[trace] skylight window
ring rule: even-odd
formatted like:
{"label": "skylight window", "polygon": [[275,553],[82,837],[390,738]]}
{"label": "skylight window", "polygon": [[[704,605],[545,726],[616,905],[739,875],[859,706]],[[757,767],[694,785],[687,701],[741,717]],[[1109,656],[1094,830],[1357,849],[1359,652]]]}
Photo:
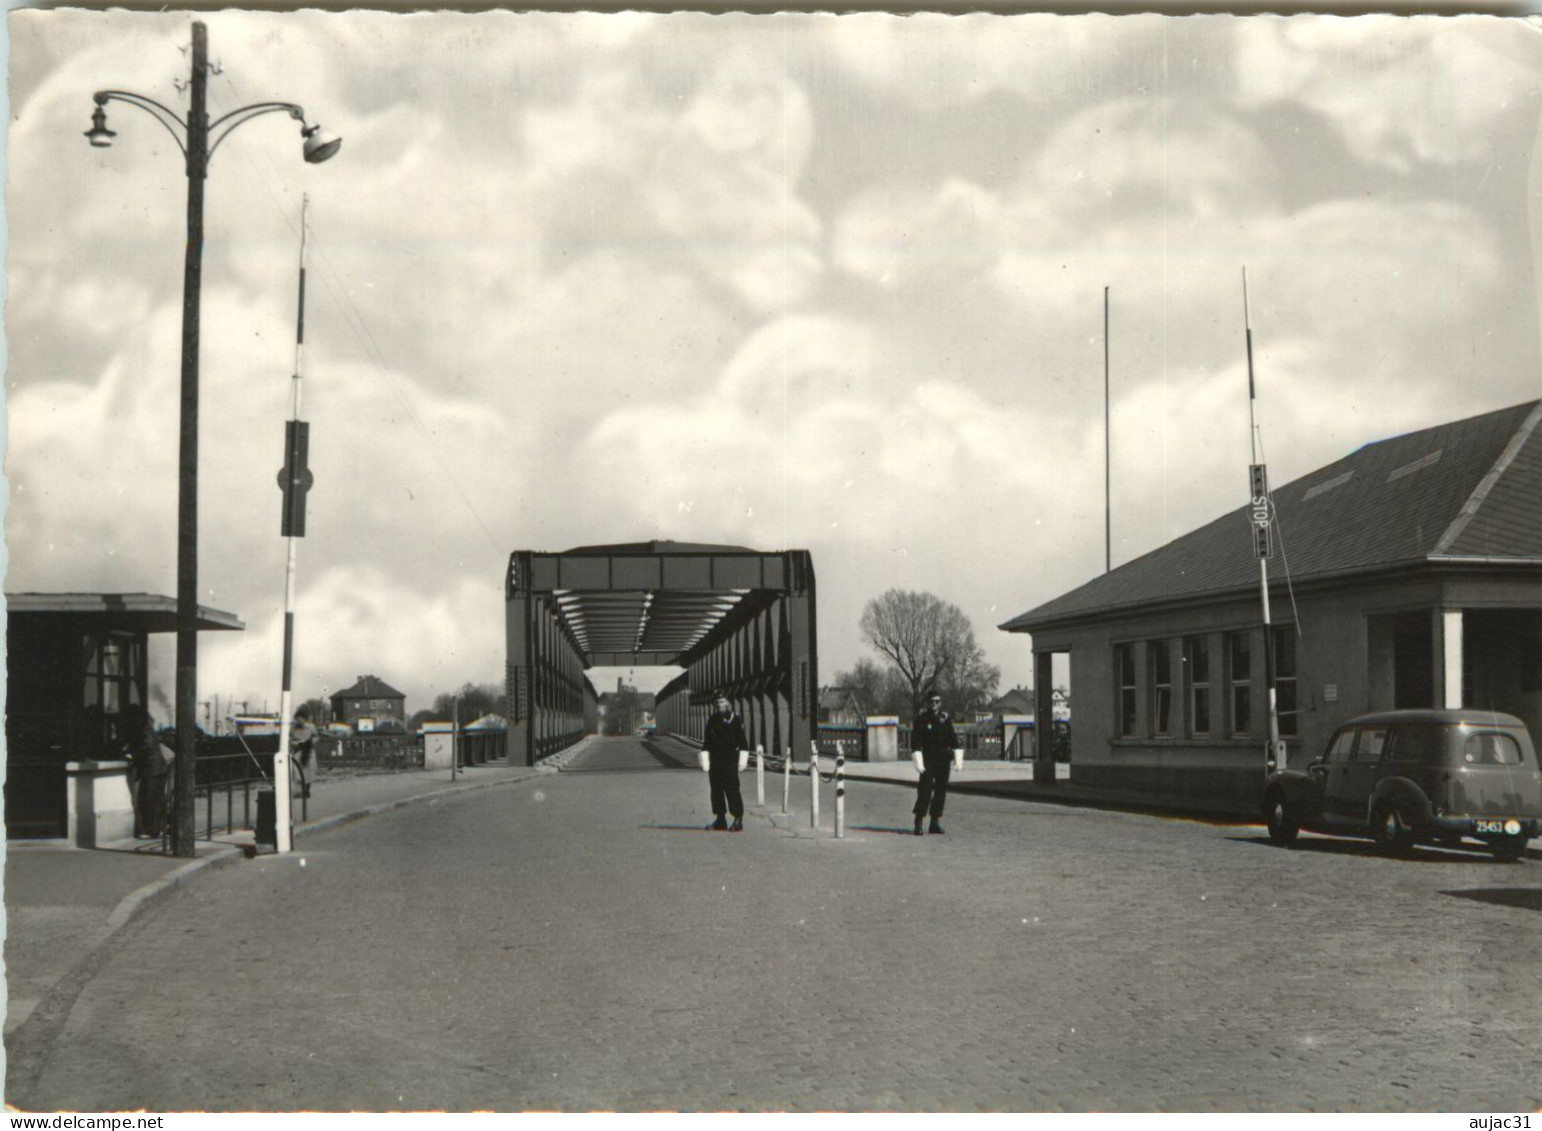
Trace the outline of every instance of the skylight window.
{"label": "skylight window", "polygon": [[1353,469],[1322,483],[1316,485],[1306,491],[1302,497],[1302,502],[1308,501],[1315,497],[1340,486],[1352,479],[1355,473]]}
{"label": "skylight window", "polygon": [[1399,478],[1435,464],[1441,457],[1444,449],[1438,449],[1420,459],[1393,470],[1387,477],[1387,482],[1391,482]]}

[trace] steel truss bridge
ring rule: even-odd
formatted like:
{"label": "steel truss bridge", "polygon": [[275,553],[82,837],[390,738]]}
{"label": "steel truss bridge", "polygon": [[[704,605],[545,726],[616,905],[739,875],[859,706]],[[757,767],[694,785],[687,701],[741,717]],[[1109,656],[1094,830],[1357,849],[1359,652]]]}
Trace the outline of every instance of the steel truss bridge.
{"label": "steel truss bridge", "polygon": [[506,585],[508,752],[510,762],[532,764],[574,743],[595,726],[596,694],[584,671],[597,666],[679,666],[686,670],[656,695],[656,717],[661,730],[700,740],[715,691],[722,691],[744,717],[751,744],[779,754],[789,746],[805,755],[817,736],[817,674],[814,570],[808,550],[761,552],[741,547],[660,542],[580,547],[563,552],[517,551],[510,556]]}

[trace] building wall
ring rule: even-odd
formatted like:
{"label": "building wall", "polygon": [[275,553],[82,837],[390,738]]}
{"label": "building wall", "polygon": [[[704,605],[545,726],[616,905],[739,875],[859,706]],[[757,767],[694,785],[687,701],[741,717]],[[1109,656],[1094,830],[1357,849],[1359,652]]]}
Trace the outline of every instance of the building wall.
{"label": "building wall", "polygon": [[[1267,685],[1260,603],[1255,597],[1035,632],[1034,652],[1069,651],[1073,713],[1071,776],[1075,783],[1122,791],[1152,800],[1170,800],[1241,813],[1255,810],[1266,770]],[[1434,704],[1396,701],[1398,659],[1430,663],[1428,655],[1409,655],[1407,639],[1399,653],[1398,628],[1431,626],[1442,609],[1463,608],[1468,703],[1519,714],[1536,735],[1542,732],[1542,680],[1535,657],[1542,656],[1542,588],[1526,578],[1427,574],[1399,579],[1270,595],[1272,624],[1296,627],[1296,735],[1286,737],[1288,765],[1301,766],[1318,756],[1340,722],[1369,711]],[[1244,633],[1250,644],[1251,725],[1246,736],[1229,733],[1226,643],[1228,633]],[[1210,642],[1211,727],[1209,735],[1194,735],[1182,639],[1193,635]],[[1120,713],[1115,646],[1131,644],[1135,672],[1136,726],[1133,738],[1119,734]],[[1167,650],[1171,675],[1171,712],[1166,735],[1154,735],[1153,642]],[[1433,630],[1424,649],[1438,648],[1439,634]]]}

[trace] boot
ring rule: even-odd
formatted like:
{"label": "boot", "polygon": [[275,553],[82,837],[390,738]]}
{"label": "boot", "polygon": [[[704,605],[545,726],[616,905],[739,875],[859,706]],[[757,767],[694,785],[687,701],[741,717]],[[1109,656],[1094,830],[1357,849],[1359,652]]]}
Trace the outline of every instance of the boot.
{"label": "boot", "polygon": [[[937,819],[933,818],[930,822],[928,830],[929,834],[944,834],[945,832]],[[917,827],[918,835],[920,822],[918,818]]]}
{"label": "boot", "polygon": [[732,832],[742,832],[744,828],[743,824],[742,817],[735,817],[729,829]]}
{"label": "boot", "polygon": [[923,835],[923,817],[917,815],[914,822],[914,835],[919,836]]}
{"label": "boot", "polygon": [[707,827],[711,830],[720,831],[724,831],[728,829],[728,825],[723,815],[718,815],[713,823]]}

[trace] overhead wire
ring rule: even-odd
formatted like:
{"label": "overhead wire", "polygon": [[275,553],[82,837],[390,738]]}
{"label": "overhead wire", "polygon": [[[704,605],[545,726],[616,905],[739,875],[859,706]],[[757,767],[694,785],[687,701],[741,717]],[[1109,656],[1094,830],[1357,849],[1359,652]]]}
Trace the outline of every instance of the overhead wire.
{"label": "overhead wire", "polygon": [[[369,320],[354,302],[340,273],[326,253],[325,241],[318,239],[315,224],[308,226],[312,254],[321,268],[323,288],[361,349],[370,367],[384,383],[406,418],[423,439],[425,449],[444,475],[454,493],[471,516],[492,549],[501,554],[507,548],[493,534],[434,441],[434,435],[414,409],[395,376]],[[254,147],[243,147],[241,151],[243,160],[265,192],[273,209],[290,232],[298,238],[299,234],[292,212],[284,203],[274,185],[285,183],[284,175],[268,155],[260,164],[253,155]],[[230,109],[244,104],[243,97],[224,69],[217,66],[210,70],[213,76],[223,80],[232,100]]]}

